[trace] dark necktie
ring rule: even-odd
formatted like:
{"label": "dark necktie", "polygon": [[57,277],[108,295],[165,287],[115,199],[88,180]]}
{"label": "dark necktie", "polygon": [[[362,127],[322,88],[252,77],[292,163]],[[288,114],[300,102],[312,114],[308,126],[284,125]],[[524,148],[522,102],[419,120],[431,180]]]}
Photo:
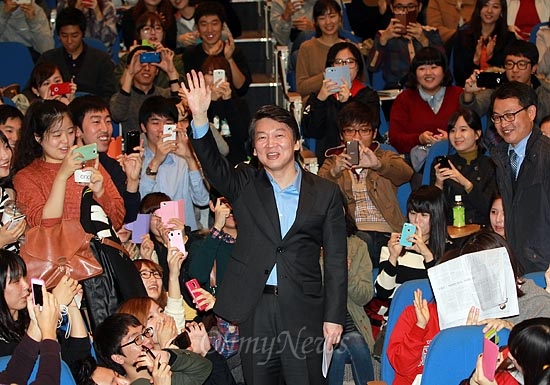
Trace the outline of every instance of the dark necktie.
{"label": "dark necktie", "polygon": [[512,169],[514,180],[518,179],[517,178],[518,171],[519,165],[519,157],[517,154],[514,150],[515,149],[510,149],[508,153],[510,160],[510,164]]}

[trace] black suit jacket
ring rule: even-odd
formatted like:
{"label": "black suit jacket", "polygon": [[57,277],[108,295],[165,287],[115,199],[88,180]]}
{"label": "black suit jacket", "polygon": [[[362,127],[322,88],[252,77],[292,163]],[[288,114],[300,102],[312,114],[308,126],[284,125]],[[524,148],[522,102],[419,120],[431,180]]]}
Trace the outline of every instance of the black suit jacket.
{"label": "black suit jacket", "polygon": [[[257,169],[245,164],[233,168],[218,152],[210,130],[204,137],[192,142],[207,178],[217,190],[231,202],[238,227],[238,238],[217,296],[214,311],[222,317],[237,323],[245,321],[251,316],[261,296],[268,277],[275,263],[277,267],[279,294],[278,298],[285,329],[295,336],[299,334],[303,337],[322,335],[322,322],[344,324],[346,311],[347,285],[347,251],[343,204],[338,186],[303,170],[298,208],[295,221],[286,235],[282,239],[273,189],[264,169]],[[323,250],[323,278],[320,260],[321,246]]]}

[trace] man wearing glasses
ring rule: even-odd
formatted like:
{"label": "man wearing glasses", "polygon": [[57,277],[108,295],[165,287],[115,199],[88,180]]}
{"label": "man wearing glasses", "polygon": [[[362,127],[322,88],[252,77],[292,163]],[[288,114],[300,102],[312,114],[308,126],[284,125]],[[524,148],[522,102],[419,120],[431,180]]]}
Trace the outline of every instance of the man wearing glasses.
{"label": "man wearing glasses", "polygon": [[506,237],[526,272],[541,271],[546,270],[550,262],[550,241],[548,235],[550,228],[550,179],[546,174],[550,168],[550,139],[542,134],[538,126],[534,123],[537,112],[537,99],[534,89],[527,84],[514,81],[501,85],[493,94],[490,117],[498,133],[505,140],[491,150],[491,155],[496,165],[497,184],[501,195],[506,215],[505,228]]}
{"label": "man wearing glasses", "polygon": [[422,9],[422,4],[417,0],[391,0],[390,6],[393,16],[387,28],[378,32],[374,41],[374,46],[369,55],[368,69],[373,72],[382,70],[386,89],[404,88],[410,65],[415,55],[421,48],[431,46],[445,52],[440,35],[435,28],[421,25],[417,20],[418,15]]}
{"label": "man wearing glasses", "polygon": [[[127,314],[114,314],[105,319],[96,329],[94,335],[94,344],[99,361],[103,364],[117,373],[123,375],[129,380],[131,385],[144,385],[157,384],[159,379],[171,376],[171,384],[201,385],[211,373],[212,365],[208,360],[199,355],[187,350],[173,349],[154,350],[153,337],[154,332],[153,328],[145,328],[134,316]],[[110,384],[104,375],[100,378],[97,368],[91,376],[98,385]]]}
{"label": "man wearing glasses", "polygon": [[[505,48],[505,58],[504,67],[507,81],[516,81],[530,86],[534,89],[538,99],[537,106],[537,114],[535,120],[537,124],[541,124],[541,119],[550,114],[550,82],[538,79],[535,75],[539,58],[538,50],[534,44],[523,40],[516,40]],[[480,71],[476,69],[466,82],[463,93],[460,98],[460,102],[463,107],[471,108],[481,116],[489,113],[491,98],[494,90],[490,89],[484,89],[477,86],[476,77]]]}
{"label": "man wearing glasses", "polygon": [[374,267],[378,267],[381,246],[386,246],[391,232],[400,232],[405,219],[401,211],[397,197],[397,190],[398,186],[409,181],[413,173],[411,167],[396,153],[381,149],[379,143],[374,141],[379,123],[379,108],[371,106],[366,106],[359,102],[353,101],[341,110],[338,116],[338,123],[343,142],[359,141],[359,164],[353,165],[350,155],[344,152],[327,158],[317,174],[338,184],[347,199],[348,210],[354,218],[359,231],[357,235],[367,242],[371,259]]}

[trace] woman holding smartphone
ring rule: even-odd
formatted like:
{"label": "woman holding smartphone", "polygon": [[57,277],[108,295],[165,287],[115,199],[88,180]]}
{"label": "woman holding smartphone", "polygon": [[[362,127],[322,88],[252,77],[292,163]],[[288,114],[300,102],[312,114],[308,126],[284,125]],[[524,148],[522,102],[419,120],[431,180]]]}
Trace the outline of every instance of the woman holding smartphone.
{"label": "woman holding smartphone", "polygon": [[403,283],[411,280],[428,278],[426,270],[435,265],[437,260],[442,257],[445,250],[446,240],[445,202],[441,190],[433,186],[422,186],[412,192],[407,202],[408,220],[416,228],[414,233],[408,236],[406,241],[410,242],[411,246],[403,246],[402,233],[392,233],[386,247],[382,247],[380,255],[379,272],[375,282],[377,297],[383,299],[388,299],[392,298],[397,288]]}
{"label": "woman holding smartphone", "polygon": [[466,224],[489,225],[489,219],[488,215],[491,203],[491,198],[496,191],[495,167],[490,157],[484,155],[484,148],[482,144],[482,128],[479,116],[472,110],[463,108],[458,110],[451,116],[447,129],[450,145],[456,150],[456,154],[447,156],[447,162],[439,163],[434,162],[431,174],[431,180],[434,185],[443,191],[447,206],[447,223],[452,225],[452,207],[455,201],[455,196],[460,195],[465,208]]}
{"label": "woman holding smartphone", "polygon": [[16,195],[12,185],[11,172],[13,156],[13,152],[5,135],[0,131],[0,217],[2,220],[0,226],[0,248],[12,251],[18,254],[19,250],[19,243],[18,241],[23,234],[26,228],[26,223],[25,216],[21,217],[20,211],[17,207],[15,197]]}
{"label": "woman holding smartphone", "polygon": [[302,120],[302,126],[305,137],[316,138],[316,155],[320,166],[325,158],[325,150],[341,145],[341,139],[337,123],[337,116],[342,107],[352,100],[358,100],[366,104],[379,108],[380,103],[378,95],[375,91],[365,85],[365,73],[363,59],[361,53],[355,44],[348,42],[339,42],[330,47],[326,58],[325,69],[329,67],[345,67],[349,69],[351,85],[345,82],[340,85],[328,78],[323,79],[320,91],[311,94],[306,103]]}
{"label": "woman holding smartphone", "polygon": [[[74,99],[77,91],[77,85],[73,81],[65,82],[58,67],[52,63],[44,62],[36,65],[31,73],[28,86],[23,90],[21,94],[16,95],[13,100],[18,108],[25,114],[32,102],[39,100],[57,100],[62,102],[67,105]],[[63,85],[57,87],[55,85]]]}
{"label": "woman holding smartphone", "polygon": [[[92,166],[87,166],[83,159],[82,154],[76,151],[75,138],[75,129],[66,105],[56,100],[46,100],[33,103],[27,112],[23,126],[21,138],[16,147],[14,186],[18,194],[18,200],[25,208],[28,224],[32,227],[42,224],[55,224],[61,219],[81,219],[81,204],[84,187],[88,187],[92,193],[95,200],[103,209],[115,228],[121,227],[124,216],[124,203],[109,175],[96,159],[91,161]],[[77,169],[89,175],[89,183],[79,183],[74,180]]]}

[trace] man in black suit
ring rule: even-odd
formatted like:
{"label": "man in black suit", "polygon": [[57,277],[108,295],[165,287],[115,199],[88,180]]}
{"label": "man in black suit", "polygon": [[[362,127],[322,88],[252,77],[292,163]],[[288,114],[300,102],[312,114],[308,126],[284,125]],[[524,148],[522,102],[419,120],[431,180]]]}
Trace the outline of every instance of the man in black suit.
{"label": "man in black suit", "polygon": [[[230,201],[239,227],[239,235],[219,291],[214,311],[222,317],[240,325],[241,351],[245,380],[252,385],[277,385],[283,380],[288,384],[324,384],[321,367],[323,338],[330,347],[339,342],[346,316],[347,270],[346,234],[342,199],[337,185],[304,171],[294,159],[300,147],[298,127],[290,112],[275,106],[265,106],[258,110],[251,124],[250,132],[260,169],[242,163],[234,169],[218,152],[214,139],[208,129],[207,111],[210,100],[210,89],[206,87],[201,73],[193,72],[187,75],[190,89],[185,91],[192,114],[193,145],[207,178],[217,190]],[[323,263],[318,262],[323,247]]]}

